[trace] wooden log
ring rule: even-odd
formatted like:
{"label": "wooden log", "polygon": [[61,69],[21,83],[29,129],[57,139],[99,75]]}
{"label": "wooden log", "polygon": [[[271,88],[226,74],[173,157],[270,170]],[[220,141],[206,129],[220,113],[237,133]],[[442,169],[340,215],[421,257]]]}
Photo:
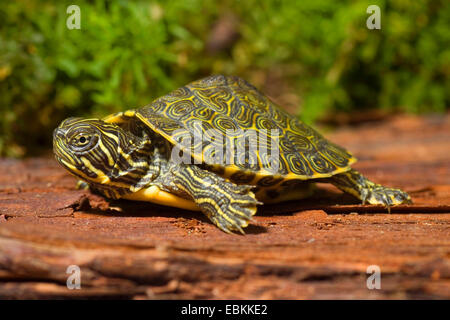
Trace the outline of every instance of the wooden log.
{"label": "wooden log", "polygon": [[[50,156],[23,160],[0,159],[0,299],[83,298],[167,299],[176,298],[235,299],[378,299],[419,298],[450,299],[450,161],[450,115],[443,117],[397,117],[381,123],[372,123],[352,129],[343,129],[329,136],[331,140],[351,150],[360,160],[354,167],[376,182],[403,189],[411,194],[414,205],[394,207],[390,215],[381,206],[363,206],[349,196],[328,185],[320,185],[312,199],[262,207],[244,236],[224,234],[198,213],[144,203],[125,201],[109,201],[85,191],[74,190],[75,179],[65,172]],[[379,266],[381,273],[381,290],[367,288],[367,268],[372,265]],[[68,267],[74,265],[80,268],[81,289],[67,288]]]}

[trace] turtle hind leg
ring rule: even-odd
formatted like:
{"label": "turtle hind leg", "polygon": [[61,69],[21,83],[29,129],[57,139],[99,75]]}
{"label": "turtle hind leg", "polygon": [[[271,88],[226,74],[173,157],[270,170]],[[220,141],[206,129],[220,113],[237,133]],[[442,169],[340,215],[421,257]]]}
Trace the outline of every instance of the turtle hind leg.
{"label": "turtle hind leg", "polygon": [[407,204],[412,203],[410,196],[405,192],[399,189],[389,188],[372,182],[355,170],[352,169],[344,173],[338,174],[330,178],[329,181],[334,185],[343,191],[351,194],[362,200],[363,204],[367,203],[375,205],[377,204],[381,204],[385,206],[389,209],[392,205]]}

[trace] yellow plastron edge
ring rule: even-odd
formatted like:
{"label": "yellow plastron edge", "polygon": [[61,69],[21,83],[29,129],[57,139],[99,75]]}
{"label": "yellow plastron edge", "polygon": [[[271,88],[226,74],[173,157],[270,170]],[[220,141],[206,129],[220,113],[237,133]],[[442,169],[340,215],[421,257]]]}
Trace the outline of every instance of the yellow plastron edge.
{"label": "yellow plastron edge", "polygon": [[175,207],[188,210],[196,211],[200,211],[200,208],[193,201],[182,198],[175,195],[162,190],[156,186],[150,186],[152,187],[145,188],[133,193],[123,196],[123,199],[139,201],[145,201],[167,206]]}

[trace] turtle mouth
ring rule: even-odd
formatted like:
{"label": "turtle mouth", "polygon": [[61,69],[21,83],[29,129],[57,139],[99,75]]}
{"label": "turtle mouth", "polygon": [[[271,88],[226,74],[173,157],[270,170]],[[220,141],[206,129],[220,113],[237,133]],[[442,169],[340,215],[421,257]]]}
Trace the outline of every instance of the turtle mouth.
{"label": "turtle mouth", "polygon": [[58,161],[61,156],[59,150],[62,146],[61,145],[61,140],[62,142],[64,138],[64,134],[63,132],[60,128],[56,128],[53,132],[53,151],[55,156]]}
{"label": "turtle mouth", "polygon": [[53,138],[54,140],[58,138],[60,139],[64,139],[66,131],[58,127],[59,128],[56,128],[53,132]]}
{"label": "turtle mouth", "polygon": [[62,165],[66,168],[68,167],[64,164],[67,163],[73,163],[72,159],[62,150],[66,150],[65,146],[65,142],[66,130],[62,129],[59,127],[53,131],[53,150],[56,160]]}
{"label": "turtle mouth", "polygon": [[57,128],[54,132],[53,146],[53,150],[56,161],[71,174],[77,178],[82,179],[82,177],[77,173],[78,165],[70,155],[63,150],[65,150],[64,143],[65,138],[60,136],[60,132],[56,131],[58,130]]}

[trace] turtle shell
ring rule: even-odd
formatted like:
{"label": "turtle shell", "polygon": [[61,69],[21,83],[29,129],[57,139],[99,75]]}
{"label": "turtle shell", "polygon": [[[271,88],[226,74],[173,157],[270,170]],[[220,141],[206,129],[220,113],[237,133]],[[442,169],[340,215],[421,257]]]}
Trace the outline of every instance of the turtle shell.
{"label": "turtle shell", "polygon": [[[135,111],[128,111],[128,115],[133,114],[149,127],[183,151],[190,153],[195,163],[206,165],[209,169],[219,171],[236,182],[268,185],[272,185],[282,180],[304,180],[327,177],[349,170],[349,165],[356,161],[349,152],[327,140],[312,128],[282,110],[253,86],[239,77],[227,77],[218,75],[205,78],[191,83],[174,91]],[[278,145],[278,157],[274,156],[275,162],[267,161],[271,152],[261,152],[261,146],[269,150],[273,143]],[[256,145],[260,148],[249,148]]]}

